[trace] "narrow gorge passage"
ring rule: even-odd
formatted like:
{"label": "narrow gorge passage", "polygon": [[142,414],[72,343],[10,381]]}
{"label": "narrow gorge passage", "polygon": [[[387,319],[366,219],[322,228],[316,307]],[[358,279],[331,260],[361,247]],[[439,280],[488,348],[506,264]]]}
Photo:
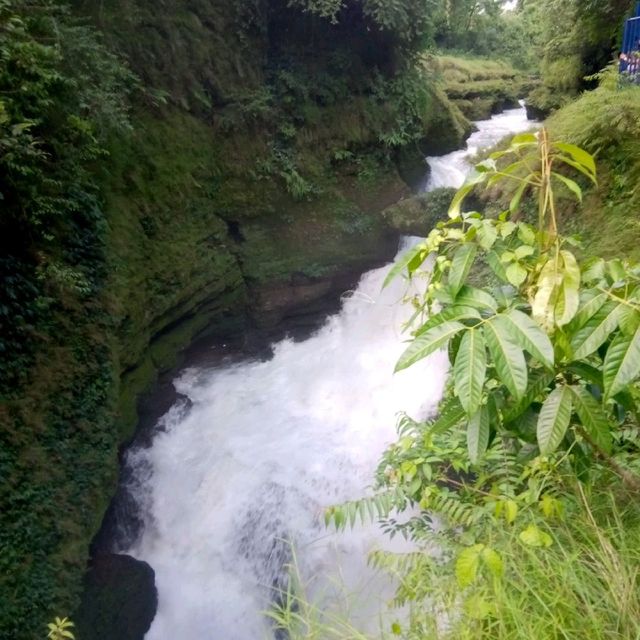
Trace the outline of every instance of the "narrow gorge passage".
{"label": "narrow gorge passage", "polygon": [[[435,412],[447,370],[446,354],[438,353],[401,374],[393,375],[394,364],[403,349],[401,327],[412,311],[400,303],[407,290],[401,279],[380,292],[388,267],[365,273],[356,291],[346,295],[341,312],[329,318],[321,329],[304,342],[282,341],[275,345],[273,358],[267,361],[246,361],[218,368],[186,370],[175,382],[176,389],[191,401],[174,406],[159,422],[151,446],[128,451],[126,463],[132,471],[132,487],[146,524],[140,539],[126,552],[146,561],[155,569],[160,606],[148,640],[258,640],[271,637],[263,612],[286,582],[286,567],[292,560],[292,549],[308,594],[350,609],[359,619],[376,618],[390,592],[366,566],[367,551],[390,544],[375,525],[340,534],[324,529],[323,508],[332,504],[362,496],[372,481],[374,470],[385,447],[394,439],[397,414],[404,411],[419,419]],[[509,134],[530,128],[524,109],[515,109],[481,122],[465,150],[429,160],[433,170],[427,188],[459,186],[469,166],[467,158]]]}

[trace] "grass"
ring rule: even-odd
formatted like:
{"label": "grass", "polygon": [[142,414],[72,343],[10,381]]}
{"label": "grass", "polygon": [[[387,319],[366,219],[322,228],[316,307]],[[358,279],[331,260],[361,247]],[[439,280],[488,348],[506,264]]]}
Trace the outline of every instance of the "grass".
{"label": "grass", "polygon": [[622,504],[607,492],[588,498],[581,494],[575,511],[567,516],[565,520],[549,528],[555,542],[548,550],[523,546],[515,535],[507,536],[500,547],[507,569],[504,583],[492,592],[495,615],[481,624],[464,624],[460,637],[472,640],[528,640],[532,638],[562,638],[566,640],[585,638],[592,640],[636,640],[640,635],[640,531],[638,506],[632,502]]}
{"label": "grass", "polygon": [[486,118],[505,107],[514,104],[526,91],[527,79],[522,73],[506,62],[487,59],[479,57],[440,55],[425,58],[424,64],[438,76],[447,95],[460,109],[466,117],[476,120]]}
{"label": "grass", "polygon": [[[573,176],[580,184],[584,193],[583,203],[579,208],[565,200],[562,205],[562,222],[565,235],[575,234],[582,239],[584,254],[606,258],[623,257],[640,262],[640,220],[636,214],[640,207],[640,86],[618,86],[618,77],[615,69],[603,73],[600,88],[586,93],[554,114],[545,123],[554,139],[578,145],[595,155],[599,184],[595,187],[579,174]],[[483,199],[496,213],[507,208],[510,199],[498,189],[491,189]],[[490,152],[506,148],[510,137],[474,158],[474,163],[483,160]],[[522,204],[525,211],[535,211],[535,205],[525,199]]]}
{"label": "grass", "polygon": [[[406,640],[573,640],[638,640],[640,636],[640,507],[636,495],[618,495],[607,488],[615,485],[615,479],[600,477],[585,485],[577,485],[570,491],[566,516],[552,522],[532,514],[537,526],[552,536],[550,548],[525,546],[518,536],[525,526],[518,517],[514,526],[495,527],[485,533],[469,531],[499,553],[505,565],[504,576],[497,582],[480,580],[462,592],[452,574],[424,562],[400,577],[408,592],[420,594],[398,628],[382,629],[376,638],[402,637]],[[596,189],[584,183],[585,199],[581,209],[566,209],[564,220],[565,229],[582,235],[586,254],[640,260],[640,222],[636,215],[640,199],[640,86],[618,87],[616,74],[604,73],[601,87],[561,109],[546,123],[554,138],[580,145],[596,155],[600,183]],[[318,605],[308,601],[303,590],[292,590],[272,617],[291,640],[352,638],[356,640],[372,639],[353,628],[348,617],[324,613]]]}
{"label": "grass", "polygon": [[489,544],[501,554],[505,568],[504,577],[497,583],[478,583],[461,593],[453,576],[429,569],[423,562],[417,571],[404,576],[416,590],[416,581],[422,581],[429,598],[412,603],[410,608],[398,612],[399,623],[388,624],[375,635],[365,634],[353,626],[348,613],[328,613],[307,597],[295,567],[291,586],[282,595],[281,604],[268,613],[276,629],[284,631],[290,640],[365,640],[399,637],[409,640],[568,640],[637,640],[640,636],[640,511],[635,496],[616,496],[607,491],[578,488],[571,508],[562,520],[551,522],[539,520],[538,525],[552,535],[553,543],[549,548],[527,547],[517,537],[523,526],[496,528]]}
{"label": "grass", "polygon": [[595,155],[598,167],[599,185],[598,189],[589,189],[580,213],[570,220],[572,227],[584,237],[585,249],[588,253],[605,257],[625,256],[640,261],[640,224],[636,216],[640,203],[640,86],[618,87],[617,73],[612,69],[605,73],[597,90],[583,94],[579,99],[560,110],[549,119],[548,126],[554,137],[583,147]]}

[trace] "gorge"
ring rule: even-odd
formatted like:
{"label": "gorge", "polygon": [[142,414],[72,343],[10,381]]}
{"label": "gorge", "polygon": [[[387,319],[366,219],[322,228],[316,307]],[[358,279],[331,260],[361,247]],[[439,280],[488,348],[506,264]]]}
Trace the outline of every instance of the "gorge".
{"label": "gorge", "polygon": [[[566,103],[548,122],[552,134],[598,155],[600,188],[581,186],[589,206],[584,220],[563,205],[562,225],[577,227],[593,255],[636,255],[637,153],[636,87],[620,90],[612,70],[585,80],[607,63],[631,1],[600,2],[427,0],[190,0],[182,2],[139,0],[5,0],[0,3],[0,612],[0,638],[38,640],[54,616],[72,616],[77,640],[139,640],[159,608],[148,638],[163,640],[178,627],[180,637],[254,638],[265,626],[261,613],[285,583],[283,568],[295,554],[302,577],[319,598],[338,572],[349,579],[326,598],[337,602],[366,579],[365,551],[382,538],[376,527],[343,536],[329,535],[322,525],[322,508],[366,491],[382,449],[393,439],[397,411],[434,414],[447,367],[439,355],[411,371],[392,376],[393,363],[402,348],[403,282],[379,293],[401,235],[424,234],[445,215],[454,191],[468,170],[468,157],[529,125],[516,99],[527,94],[529,110],[543,116]],[[489,196],[489,207],[507,206],[499,189]],[[337,556],[354,562],[341,572]],[[360,619],[376,614],[363,606]],[[203,508],[188,510],[190,497]],[[601,87],[577,99],[580,90]]]}
{"label": "gorge", "polygon": [[[365,565],[368,551],[388,544],[376,525],[346,534],[324,529],[323,510],[330,505],[359,497],[366,490],[384,448],[394,439],[394,426],[400,411],[422,418],[433,415],[440,397],[447,367],[442,353],[409,371],[393,376],[393,366],[403,348],[402,326],[411,314],[411,307],[400,302],[409,293],[401,279],[381,292],[388,266],[366,273],[353,291],[346,293],[340,313],[330,316],[319,330],[299,343],[288,338],[273,345],[273,356],[266,359],[227,357],[220,366],[190,366],[174,382],[180,398],[158,422],[151,438],[127,451],[127,481],[122,493],[120,536],[116,530],[115,549],[148,562],[155,569],[159,600],[158,612],[147,638],[166,640],[176,634],[187,640],[222,637],[234,640],[268,637],[268,622],[263,612],[285,592],[292,558],[310,597],[318,598],[324,607],[337,607],[373,633],[393,589]],[[478,123],[464,150],[430,160],[432,168],[427,189],[459,186],[470,166],[467,159],[509,135],[532,128],[522,107]],[[131,498],[136,502],[142,528],[130,536]]]}

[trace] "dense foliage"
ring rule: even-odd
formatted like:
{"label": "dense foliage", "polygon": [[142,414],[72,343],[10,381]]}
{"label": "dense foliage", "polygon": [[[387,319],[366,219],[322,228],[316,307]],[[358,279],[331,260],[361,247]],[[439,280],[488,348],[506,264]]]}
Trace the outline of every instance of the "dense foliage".
{"label": "dense foliage", "polygon": [[101,213],[99,197],[92,182],[91,168],[104,152],[100,142],[109,131],[128,128],[126,97],[134,78],[114,55],[104,48],[95,32],[71,17],[68,8],[51,0],[44,2],[4,0],[0,5],[0,160],[3,214],[0,220],[0,351],[3,355],[0,373],[0,394],[5,394],[25,372],[32,352],[37,345],[54,300],[64,295],[75,297],[95,294],[103,276],[101,254],[105,221]]}
{"label": "dense foliage", "polygon": [[[410,0],[247,0],[231,3],[203,0],[181,3],[117,0],[108,3],[0,0],[0,475],[4,479],[0,495],[0,636],[40,637],[48,615],[73,612],[89,540],[97,528],[114,483],[117,446],[129,433],[114,426],[118,393],[128,425],[135,420],[135,397],[213,315],[225,316],[241,294],[240,266],[254,279],[286,276],[301,262],[312,276],[325,267],[308,263],[296,237],[296,261],[283,258],[282,235],[276,235],[273,264],[265,266],[266,239],[256,230],[253,254],[226,233],[241,218],[272,217],[288,228],[292,210],[311,217],[319,228],[325,211],[336,212],[337,229],[358,237],[369,222],[353,214],[354,205],[335,189],[338,181],[368,191],[397,165],[405,178],[414,166],[422,178],[424,154],[453,150],[469,132],[469,124],[437,85],[439,71],[419,57],[426,48],[446,47],[488,55],[503,54],[522,67],[535,68],[537,58],[553,59],[551,24],[539,15],[551,0],[528,1],[517,13],[502,13],[499,0]],[[579,48],[583,66],[559,75],[575,80],[605,59],[625,2],[553,5],[566,24],[588,25],[589,42],[604,44],[599,50]],[[635,121],[624,108],[616,112],[616,157],[621,165]],[[538,248],[505,264],[512,276],[533,273]],[[151,337],[176,327],[182,313],[195,324],[148,352]],[[608,147],[607,108],[598,110],[598,146]],[[511,394],[498,369],[488,367],[483,394],[496,379]],[[620,296],[610,262],[601,285]],[[621,169],[616,180],[619,193],[635,189]],[[205,295],[212,290],[222,298],[218,308]],[[535,34],[535,55],[531,56],[526,34]],[[515,230],[498,242],[515,242]],[[485,227],[510,228],[505,220]],[[532,366],[534,373],[544,370],[545,361]],[[633,88],[628,89],[624,105],[631,104]],[[608,356],[600,352],[586,355],[591,360]],[[471,312],[486,320],[484,307]],[[194,298],[184,314],[184,297]],[[596,151],[587,140],[572,140]],[[588,387],[582,378],[569,386]],[[628,336],[615,328],[620,343]]]}
{"label": "dense foliage", "polygon": [[[580,259],[573,253],[577,240],[559,234],[556,192],[564,191],[582,200],[582,189],[561,167],[568,167],[595,183],[595,160],[586,152],[571,144],[551,141],[545,129],[537,137],[530,133],[516,136],[507,150],[497,152],[480,165],[451,203],[449,222],[441,224],[390,271],[388,280],[407,270],[414,278],[424,274],[429,282],[425,293],[412,299],[418,319],[424,313],[428,319],[412,329],[413,337],[396,368],[405,368],[443,346],[448,348],[452,372],[438,418],[419,424],[405,416],[399,424],[399,442],[385,453],[377,475],[379,495],[328,510],[327,517],[340,527],[375,512],[391,536],[400,532],[418,544],[418,551],[405,557],[374,554],[373,563],[400,576],[397,604],[412,604],[410,618],[393,632],[404,637],[527,637],[533,627],[545,637],[583,632],[587,637],[636,637],[637,599],[619,595],[602,608],[614,564],[635,593],[638,556],[628,542],[638,534],[637,511],[619,492],[640,490],[637,381],[640,377],[640,309],[637,304],[638,266],[622,260]],[[496,219],[459,211],[462,200],[477,184],[506,182],[515,184],[509,208]],[[535,226],[520,217],[523,194],[532,187],[538,198],[538,222]],[[489,270],[489,285],[471,285],[473,264],[482,256]],[[540,608],[523,617],[517,603],[536,589]],[[569,571],[563,568],[563,558],[575,549],[586,555]],[[429,551],[434,540],[441,555],[434,559]],[[615,487],[618,497],[607,496],[607,487]]]}
{"label": "dense foliage", "polygon": [[464,52],[496,59],[507,59],[520,68],[534,68],[535,61],[530,50],[525,24],[520,14],[512,11],[505,11],[505,2],[500,0],[451,0],[447,2],[441,2],[435,17],[435,42],[438,47],[447,50]]}
{"label": "dense foliage", "polygon": [[[106,220],[93,174],[105,159],[104,143],[111,132],[123,133],[129,129],[127,97],[136,84],[128,68],[106,49],[96,31],[74,17],[65,5],[53,1],[3,0],[0,4],[0,162],[2,213],[0,220],[0,433],[1,573],[0,635],[4,637],[41,637],[46,616],[68,608],[80,585],[63,582],[83,569],[84,557],[75,547],[95,526],[95,516],[88,510],[73,514],[73,506],[101,504],[101,489],[113,473],[103,464],[104,456],[115,453],[115,435],[108,429],[113,393],[105,315],[100,312],[99,297],[106,273],[104,250]],[[53,388],[59,393],[54,403],[50,397]]]}
{"label": "dense foliage", "polygon": [[565,104],[582,90],[594,86],[586,78],[598,72],[614,58],[622,36],[624,19],[630,14],[636,3],[631,0],[609,0],[584,2],[580,0],[525,0],[521,5],[521,17],[527,33],[527,41],[533,45],[542,80],[540,87],[530,96],[530,102],[545,114]]}
{"label": "dense foliage", "polygon": [[[337,190],[336,175],[358,192],[371,191],[383,169],[397,190],[403,188],[391,169],[401,149],[434,132],[450,147],[458,145],[470,126],[435,87],[426,71],[413,69],[409,63],[428,32],[427,20],[388,5],[352,3],[332,19],[287,2],[228,3],[194,0],[189,6],[125,0],[106,3],[4,0],[0,2],[0,163],[2,210],[0,221],[0,495],[0,636],[41,638],[48,616],[74,613],[91,537],[95,533],[114,489],[118,448],[135,420],[135,397],[196,333],[215,321],[226,328],[239,316],[244,290],[237,243],[230,238],[224,217],[271,218],[288,229],[291,213],[314,216],[312,227],[340,229],[351,242],[367,233],[372,222]],[[274,233],[272,262],[264,261],[268,239],[260,228],[245,246],[243,267],[252,278],[289,277],[307,249],[296,244],[284,258],[282,236]],[[320,247],[335,263],[338,248]],[[323,264],[307,267],[311,274],[322,272]],[[371,237],[383,236],[380,222]],[[310,199],[323,206],[303,206]],[[148,344],[161,333],[152,351]]]}

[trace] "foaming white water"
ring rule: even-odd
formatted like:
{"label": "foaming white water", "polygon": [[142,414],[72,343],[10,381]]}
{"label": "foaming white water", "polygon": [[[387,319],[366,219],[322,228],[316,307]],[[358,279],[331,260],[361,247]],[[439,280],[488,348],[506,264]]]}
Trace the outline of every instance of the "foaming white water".
{"label": "foaming white water", "polygon": [[[129,553],[150,563],[155,570],[160,606],[147,640],[258,640],[273,637],[262,613],[282,585],[293,546],[302,578],[313,583],[311,589],[328,606],[344,605],[345,592],[358,599],[349,608],[362,620],[376,618],[389,594],[388,585],[366,567],[366,555],[372,548],[389,545],[375,525],[340,534],[325,530],[322,515],[326,506],[362,496],[366,492],[383,449],[395,438],[395,420],[400,410],[421,418],[434,411],[441,395],[447,368],[446,354],[439,353],[401,373],[393,375],[394,364],[403,349],[401,327],[412,311],[400,302],[406,290],[400,279],[381,293],[381,285],[388,267],[365,273],[356,291],[314,336],[299,344],[286,339],[274,346],[274,357],[267,362],[249,361],[215,369],[186,371],[174,384],[192,403],[188,411],[175,407],[164,418],[150,448],[131,451],[126,462],[135,469],[136,495],[146,518],[144,534]],[[494,140],[493,134],[482,137],[483,128],[496,132],[500,116],[481,124],[470,152]],[[463,171],[464,151],[437,159],[443,169],[448,161],[453,171]],[[501,131],[520,130],[521,114],[507,112]]]}
{"label": "foaming white water", "polygon": [[487,120],[475,122],[477,129],[468,140],[466,149],[453,152],[445,156],[427,158],[431,171],[427,184],[427,191],[439,187],[451,187],[458,188],[462,185],[469,170],[468,157],[473,156],[481,150],[493,146],[507,135],[523,132],[536,125],[527,119],[525,108],[521,106],[517,109],[508,110]]}

